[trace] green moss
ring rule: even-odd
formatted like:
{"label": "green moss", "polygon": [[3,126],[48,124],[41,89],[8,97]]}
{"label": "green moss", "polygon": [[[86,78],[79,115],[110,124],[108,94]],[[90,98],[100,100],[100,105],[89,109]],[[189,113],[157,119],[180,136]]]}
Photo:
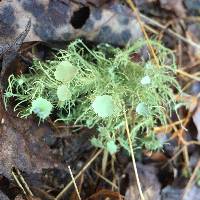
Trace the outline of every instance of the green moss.
{"label": "green moss", "polygon": [[[152,46],[156,49],[158,59],[161,67],[159,69],[150,58],[147,62],[143,60],[135,63],[130,56],[134,53],[138,53],[146,44],[143,40],[137,42],[133,45],[124,49],[115,48],[109,45],[100,45],[95,49],[91,50],[80,40],[76,40],[69,45],[67,50],[61,50],[55,60],[44,63],[40,61],[35,60],[29,74],[18,76],[10,75],[8,82],[8,87],[5,92],[4,98],[6,106],[10,98],[15,98],[16,104],[15,109],[18,109],[21,117],[28,117],[33,111],[33,103],[36,99],[41,98],[45,99],[52,104],[52,111],[47,114],[53,113],[53,109],[60,110],[55,114],[58,120],[61,120],[67,124],[69,123],[80,124],[90,128],[97,127],[99,134],[97,138],[93,138],[92,143],[98,147],[105,148],[111,153],[115,152],[121,147],[129,150],[128,143],[125,134],[124,109],[127,113],[128,121],[133,142],[137,143],[138,147],[153,150],[159,149],[162,146],[156,138],[152,131],[155,126],[166,123],[166,112],[171,113],[176,104],[173,93],[172,88],[180,91],[179,86],[174,76],[176,68],[175,61],[173,53],[158,42],[154,41],[150,41]],[[43,119],[49,116],[45,115]]]}

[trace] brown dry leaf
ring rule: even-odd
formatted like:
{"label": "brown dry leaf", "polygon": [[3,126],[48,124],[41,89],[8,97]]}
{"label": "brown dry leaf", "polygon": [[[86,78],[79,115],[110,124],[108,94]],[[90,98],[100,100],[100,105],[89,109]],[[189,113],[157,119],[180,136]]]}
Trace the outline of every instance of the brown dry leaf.
{"label": "brown dry leaf", "polygon": [[157,161],[162,162],[167,160],[167,158],[164,154],[164,152],[155,152],[143,151],[143,154],[149,158],[154,161]]}
{"label": "brown dry leaf", "polygon": [[9,199],[0,189],[0,200],[9,200]]}
{"label": "brown dry leaf", "polygon": [[98,200],[103,198],[104,199],[117,200],[121,200],[122,198],[119,192],[114,192],[109,190],[103,189],[99,191],[92,195],[88,198],[86,199],[89,200]]}
{"label": "brown dry leaf", "polygon": [[144,4],[148,4],[153,3],[158,1],[156,0],[134,0],[135,3],[137,7],[140,7],[146,5]]}
{"label": "brown dry leaf", "polygon": [[200,102],[199,102],[195,111],[192,117],[194,123],[197,129],[197,140],[200,141]]}
{"label": "brown dry leaf", "polygon": [[198,0],[184,0],[184,4],[190,16],[192,15],[193,16],[199,16],[200,12],[200,1]]}
{"label": "brown dry leaf", "polygon": [[27,173],[40,173],[44,168],[48,168],[61,167],[62,165],[58,163],[57,159],[54,159],[48,146],[42,141],[33,134],[37,132],[37,125],[30,120],[23,120],[15,117],[9,116],[3,109],[3,105],[4,104],[0,103],[0,119],[1,123],[0,130],[0,156],[1,154],[0,161],[0,173],[6,177],[11,179],[11,170],[13,166]]}
{"label": "brown dry leaf", "polygon": [[[188,39],[193,41],[194,42],[198,44],[200,43],[200,24],[198,23],[193,23],[189,25],[188,26],[186,33]],[[188,47],[188,52],[190,56],[190,59],[194,62],[200,59],[200,50],[198,48],[192,47],[190,44]]]}
{"label": "brown dry leaf", "polygon": [[31,163],[30,158],[27,154],[25,148],[26,150],[25,142],[21,135],[17,133],[11,128],[4,125],[3,126],[1,130],[0,141],[0,147],[1,145],[0,152],[1,156],[0,161],[0,173],[7,177],[8,178],[10,178],[11,174],[11,170],[13,166],[17,166],[19,168],[24,171],[31,171],[32,167]]}
{"label": "brown dry leaf", "polygon": [[186,16],[186,11],[183,5],[183,0],[159,0],[160,2],[161,7],[165,9],[170,11],[174,11],[177,16],[182,18]]}
{"label": "brown dry leaf", "polygon": [[83,4],[87,4],[88,3],[94,5],[94,6],[99,7],[105,4],[106,3],[110,3],[114,1],[115,0],[77,0],[77,2],[79,2]]}
{"label": "brown dry leaf", "polygon": [[[155,167],[150,165],[144,165],[140,163],[137,163],[137,168],[140,181],[142,188],[143,193],[145,200],[161,200],[160,193],[161,186],[156,175],[157,171]],[[140,197],[135,179],[134,171],[132,165],[132,163],[130,163],[127,168],[126,170],[129,176],[129,186],[126,191],[125,196],[125,200],[138,200],[141,198]]]}
{"label": "brown dry leaf", "polygon": [[192,187],[184,197],[183,199],[182,198],[182,194],[183,196],[184,189],[181,189],[177,187],[169,186],[168,186],[163,189],[162,190],[161,195],[162,193],[162,200],[179,200],[179,199],[186,200],[199,200],[200,194],[200,188],[195,185],[192,186]]}
{"label": "brown dry leaf", "polygon": [[11,43],[21,34],[30,18],[31,21],[31,28],[25,40],[26,42],[35,41],[42,41],[46,42],[53,41],[69,41],[81,37],[94,42],[104,42],[111,43],[115,45],[125,45],[129,42],[133,42],[143,35],[142,34],[140,27],[131,10],[125,6],[120,4],[114,3],[107,7],[98,8],[91,6],[85,6],[75,3],[72,1],[56,1],[46,0],[42,1],[20,0],[22,1],[14,0],[9,1],[2,1],[0,7],[0,29],[4,31],[0,31],[0,47],[2,48]]}
{"label": "brown dry leaf", "polygon": [[23,196],[21,195],[17,195],[15,198],[15,200],[42,200],[40,198],[34,197],[29,197],[23,198]]}

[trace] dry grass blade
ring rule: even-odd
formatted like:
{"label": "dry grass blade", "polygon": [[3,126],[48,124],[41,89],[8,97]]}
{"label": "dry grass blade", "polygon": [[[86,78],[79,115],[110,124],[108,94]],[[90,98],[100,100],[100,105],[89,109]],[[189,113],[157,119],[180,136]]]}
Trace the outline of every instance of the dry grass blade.
{"label": "dry grass blade", "polygon": [[79,195],[78,187],[77,186],[72,172],[70,166],[68,166],[68,167],[70,174],[71,177],[76,191],[78,199],[81,200],[80,193]]}
{"label": "dry grass blade", "polygon": [[30,196],[32,197],[34,196],[28,185],[24,179],[20,172],[17,168],[13,168],[12,171],[12,173],[13,177],[17,184],[21,189],[26,196]]}
{"label": "dry grass blade", "polygon": [[142,191],[140,182],[138,174],[137,169],[135,158],[132,145],[132,141],[130,135],[129,126],[128,128],[128,123],[126,113],[124,110],[124,114],[126,126],[126,130],[129,144],[131,153],[133,167],[134,169],[136,180],[137,185],[141,200],[145,200],[144,195],[143,197],[143,193]]}

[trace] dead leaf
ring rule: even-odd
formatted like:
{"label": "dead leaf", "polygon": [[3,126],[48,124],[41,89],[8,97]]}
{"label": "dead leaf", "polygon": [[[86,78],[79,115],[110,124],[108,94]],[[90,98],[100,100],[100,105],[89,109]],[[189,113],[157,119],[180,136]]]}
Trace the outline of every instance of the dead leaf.
{"label": "dead leaf", "polygon": [[184,0],[184,5],[185,5],[187,10],[189,14],[195,16],[199,16],[200,12],[200,5],[199,0]]}
{"label": "dead leaf", "polygon": [[9,200],[9,199],[0,189],[0,200]]}
{"label": "dead leaf", "polygon": [[194,123],[197,129],[197,140],[200,141],[200,102],[199,104],[198,102],[197,107],[192,117]]}
{"label": "dead leaf", "polygon": [[76,1],[83,4],[91,4],[97,7],[99,7],[107,3],[110,3],[114,1],[115,0],[74,0]]}
{"label": "dead leaf", "polygon": [[[198,44],[200,43],[200,24],[198,23],[191,23],[193,24],[189,24],[187,28],[186,35],[188,39],[193,41],[194,42]],[[192,47],[190,44],[188,47],[188,51],[190,58],[192,61],[193,62],[194,62],[200,59],[200,52],[199,48]]]}
{"label": "dead leaf", "polygon": [[134,1],[137,6],[137,7],[141,7],[145,5],[145,4],[149,4],[157,2],[157,0],[134,0]]}
{"label": "dead leaf", "polygon": [[167,10],[175,12],[175,13],[178,17],[182,18],[186,16],[186,11],[183,5],[183,0],[175,0],[177,1],[171,0],[159,0],[160,2],[161,7]]}
{"label": "dead leaf", "polygon": [[[34,129],[34,125],[37,131],[37,124],[35,124],[30,120],[23,120],[19,118],[14,118],[10,115],[4,112],[2,101],[0,104],[1,125],[0,128],[0,156],[1,154],[0,161],[0,173],[6,177],[10,179],[11,177],[11,171],[12,167],[16,167],[22,171],[28,173],[41,173],[42,169],[47,168],[52,168],[61,166],[53,157],[49,148],[44,142],[40,141],[37,137],[33,135]],[[10,114],[13,112],[9,113]]]}
{"label": "dead leaf", "polygon": [[[140,181],[142,188],[143,193],[145,200],[161,200],[160,193],[161,186],[156,175],[157,171],[155,167],[151,165],[144,165],[140,163],[137,163],[137,168]],[[127,168],[126,170],[129,176],[129,186],[126,191],[125,196],[125,200],[136,200],[140,199],[140,197],[137,186],[135,178],[134,171],[132,165],[132,163],[130,163]]]}
{"label": "dead leaf", "polygon": [[[162,196],[162,200],[178,200],[182,198],[182,196],[184,189],[179,189],[181,188],[170,186],[168,186],[163,189],[162,190],[161,194]],[[199,200],[200,194],[200,188],[195,185],[193,185],[193,186],[188,192],[182,200]]]}
{"label": "dead leaf", "polygon": [[142,36],[142,33],[140,27],[131,10],[127,7],[121,4],[113,3],[112,6],[99,8],[91,6],[85,6],[75,3],[72,1],[54,1],[46,0],[39,3],[37,1],[23,0],[21,1],[16,0],[2,1],[0,7],[0,29],[5,31],[0,31],[0,48],[12,42],[24,29],[24,24],[27,24],[28,20],[31,19],[31,28],[24,42],[37,41],[41,41],[45,42],[54,41],[69,41],[81,37],[94,42],[110,43],[116,45],[125,45],[129,42],[133,42]]}
{"label": "dead leaf", "polygon": [[22,195],[17,195],[15,198],[15,200],[42,200],[40,198],[34,197],[28,197],[24,198]]}
{"label": "dead leaf", "polygon": [[109,190],[103,189],[99,191],[92,195],[88,198],[86,199],[89,200],[98,200],[102,198],[104,199],[108,199],[107,198],[111,200],[118,200],[122,199],[121,194],[120,196],[119,192],[114,192]]}
{"label": "dead leaf", "polygon": [[2,68],[1,73],[1,80],[4,75],[6,70],[6,68],[15,58],[17,54],[17,52],[21,46],[21,45],[26,37],[30,29],[31,25],[31,21],[29,20],[26,26],[24,31],[18,36],[17,37],[12,43],[7,46],[10,46],[6,49],[2,49],[2,52],[0,54],[4,55],[3,56]]}

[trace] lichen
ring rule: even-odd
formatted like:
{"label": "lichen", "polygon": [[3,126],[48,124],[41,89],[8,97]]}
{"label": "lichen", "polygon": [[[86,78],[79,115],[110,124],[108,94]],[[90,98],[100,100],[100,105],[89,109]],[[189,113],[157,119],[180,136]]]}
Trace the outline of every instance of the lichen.
{"label": "lichen", "polygon": [[155,150],[162,147],[153,132],[153,128],[159,124],[164,124],[167,122],[166,113],[170,114],[177,103],[174,98],[173,90],[180,91],[180,87],[175,78],[176,66],[173,53],[156,41],[149,41],[157,53],[156,54],[160,65],[159,69],[152,59],[147,60],[143,59],[137,62],[133,60],[132,54],[137,53],[138,55],[141,49],[147,44],[143,39],[124,49],[116,48],[109,45],[102,44],[91,50],[80,40],[76,40],[70,44],[66,50],[60,50],[54,60],[44,62],[37,60],[34,61],[29,74],[24,74],[19,76],[11,75],[8,80],[8,86],[5,92],[4,99],[6,106],[10,99],[15,99],[16,104],[15,108],[21,117],[28,117],[31,113],[35,113],[38,117],[44,120],[52,113],[54,119],[61,120],[66,124],[71,123],[85,126],[89,128],[95,127],[98,132],[98,136],[92,139],[92,144],[98,147],[107,149],[110,153],[114,153],[122,147],[129,151],[127,138],[125,136],[125,130],[124,113],[126,113],[131,135],[132,141],[137,144],[138,148],[146,148],[150,150]]}

